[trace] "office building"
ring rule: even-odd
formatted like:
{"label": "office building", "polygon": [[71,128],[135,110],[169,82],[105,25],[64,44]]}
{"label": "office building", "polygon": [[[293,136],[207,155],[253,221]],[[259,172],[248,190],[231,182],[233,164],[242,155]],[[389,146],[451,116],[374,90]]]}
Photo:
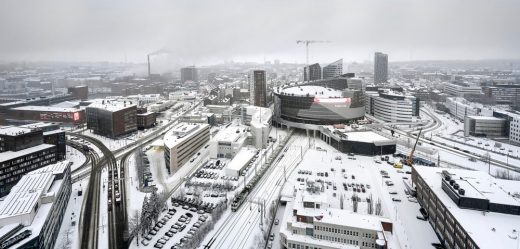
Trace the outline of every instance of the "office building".
{"label": "office building", "polygon": [[464,136],[490,137],[488,138],[502,137],[507,137],[506,124],[506,120],[501,118],[482,116],[466,116],[464,122]]}
{"label": "office building", "polygon": [[248,148],[244,147],[239,150],[233,157],[231,161],[227,164],[224,170],[225,175],[233,177],[238,177],[241,175],[245,175],[244,169],[248,166],[254,167],[258,165],[252,165],[254,160],[258,157],[258,150],[252,148]]}
{"label": "office building", "polygon": [[343,73],[343,61],[344,60],[340,59],[336,61],[335,61],[324,67],[323,68],[323,79],[329,79],[338,77],[342,75]]}
{"label": "office building", "polygon": [[88,86],[77,86],[73,87],[69,87],[68,90],[68,94],[71,94],[75,99],[80,100],[87,100],[88,98]]}
{"label": "office building", "polygon": [[420,109],[419,99],[413,96],[405,95],[399,92],[394,91],[387,89],[385,89],[378,92],[367,92],[366,99],[367,112],[383,122],[412,122],[419,114],[419,107]]}
{"label": "office building", "polygon": [[295,195],[287,204],[283,218],[280,225],[280,241],[283,248],[311,248],[334,249],[342,248],[347,249],[371,249],[376,248],[380,249],[387,248],[389,240],[395,239],[393,235],[393,223],[388,218],[372,215],[362,214],[330,205],[329,201],[321,194],[311,192],[312,187],[308,187],[307,190],[298,190]]}
{"label": "office building", "polygon": [[242,125],[235,125],[233,124],[222,130],[212,139],[210,147],[210,156],[213,158],[234,158],[235,156],[246,143],[248,136],[249,131],[249,127]]}
{"label": "office building", "polygon": [[444,86],[444,92],[452,96],[459,97],[463,97],[468,94],[480,94],[482,91],[482,87],[471,84],[462,82],[451,82],[449,83],[445,83]]}
{"label": "office building", "polygon": [[166,169],[170,175],[178,171],[187,161],[193,162],[194,160],[193,156],[197,154],[197,151],[209,141],[210,135],[210,126],[206,124],[179,123],[164,135],[164,153],[166,165]]}
{"label": "office building", "polygon": [[317,63],[304,67],[304,79],[305,83],[307,81],[321,80],[322,78],[322,70],[320,65],[318,64],[320,63]]}
{"label": "office building", "polygon": [[181,82],[184,83],[188,81],[197,82],[198,82],[198,71],[196,67],[194,66],[189,66],[191,67],[187,67],[181,68]]}
{"label": "office building", "polygon": [[374,61],[374,83],[377,84],[384,83],[388,82],[388,55],[380,52],[376,52],[375,54]]}
{"label": "office building", "polygon": [[259,149],[266,148],[268,139],[272,126],[272,118],[273,114],[271,109],[267,108],[252,106],[247,106],[242,108],[241,112],[242,119],[245,124],[250,126],[250,131],[253,137],[252,140],[252,145]]}
{"label": "office building", "polygon": [[345,153],[352,153],[371,156],[375,155],[392,154],[396,153],[396,140],[390,139],[370,131],[344,131],[345,127],[341,127],[344,129],[337,129],[333,126],[322,126],[319,135],[321,139],[339,151]]}
{"label": "office building", "polygon": [[0,204],[0,248],[24,248],[53,249],[58,236],[66,209],[71,193],[71,173],[70,164],[67,160],[59,163],[47,166],[30,172],[24,175]]}
{"label": "office building", "polygon": [[27,172],[49,165],[65,158],[66,149],[65,144],[65,135],[63,131],[57,130],[44,132],[41,128],[35,127],[19,127],[7,126],[5,127],[0,127],[0,197],[7,195],[11,189]]}
{"label": "office building", "polygon": [[452,115],[460,120],[464,120],[466,116],[492,116],[493,112],[491,109],[487,108],[481,104],[467,101],[463,98],[457,97],[446,98],[446,102],[445,104],[449,111],[451,115]]}
{"label": "office building", "polygon": [[18,107],[12,108],[7,111],[6,121],[11,122],[20,122],[24,121],[31,122],[55,122],[60,123],[66,125],[78,125],[83,123],[86,121],[85,114],[85,110],[77,108],[62,107],[50,106],[22,106]]}
{"label": "office building", "polygon": [[91,130],[96,134],[112,138],[114,138],[131,133],[137,130],[137,109],[136,104],[130,101],[106,100],[98,100],[86,107],[87,125],[87,129]]}
{"label": "office building", "polygon": [[250,93],[250,104],[256,106],[263,107],[267,107],[267,89],[266,74],[265,70],[254,70],[250,73],[249,77]]}
{"label": "office building", "polygon": [[489,87],[485,87],[483,90],[486,96],[494,98],[495,102],[498,104],[504,104],[516,106],[520,106],[520,85],[516,84],[515,85],[511,84],[495,84]]}
{"label": "office building", "polygon": [[446,248],[492,249],[497,248],[515,248],[518,244],[518,240],[510,236],[518,236],[518,224],[520,224],[520,202],[517,194],[520,190],[516,181],[505,180],[493,178],[487,172],[459,169],[448,169],[435,167],[415,166],[412,170],[412,180],[415,185],[417,200],[426,213],[428,221]]}
{"label": "office building", "polygon": [[139,130],[151,128],[151,127],[155,126],[156,122],[156,114],[152,112],[143,112],[145,113],[140,113],[136,114],[137,128]]}

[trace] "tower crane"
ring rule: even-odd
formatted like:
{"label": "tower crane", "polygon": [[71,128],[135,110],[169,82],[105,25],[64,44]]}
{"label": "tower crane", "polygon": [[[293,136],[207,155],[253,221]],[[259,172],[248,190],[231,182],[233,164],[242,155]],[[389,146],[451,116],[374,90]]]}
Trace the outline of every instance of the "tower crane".
{"label": "tower crane", "polygon": [[[422,127],[417,135],[417,137],[415,143],[411,151],[410,152],[409,157],[408,155],[407,163],[412,169],[413,171],[413,158],[415,150],[419,140],[420,136],[422,132]],[[410,179],[412,179],[411,184],[412,182],[412,188],[414,183],[413,181],[413,177]]]}
{"label": "tower crane", "polygon": [[[328,41],[312,40],[297,40],[296,43],[299,44],[305,44],[306,48],[306,65],[308,68],[309,64],[309,44],[316,43],[329,43],[332,41]],[[306,70],[309,71],[309,69]],[[307,73],[309,73],[308,71]],[[307,78],[309,78],[308,76]]]}

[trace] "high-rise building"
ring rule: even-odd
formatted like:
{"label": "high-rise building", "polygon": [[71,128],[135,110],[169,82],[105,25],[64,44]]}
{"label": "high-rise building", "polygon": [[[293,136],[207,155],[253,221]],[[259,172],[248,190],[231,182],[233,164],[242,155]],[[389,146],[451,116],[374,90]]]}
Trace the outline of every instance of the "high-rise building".
{"label": "high-rise building", "polygon": [[267,97],[266,74],[265,70],[253,70],[249,76],[250,87],[250,104],[255,106],[266,107],[267,105]]}
{"label": "high-rise building", "polygon": [[187,81],[191,81],[196,82],[198,81],[198,72],[196,67],[194,66],[189,66],[191,67],[187,67],[181,68],[181,82],[184,83]]}
{"label": "high-rise building", "polygon": [[320,80],[322,77],[322,70],[320,65],[318,64],[320,63],[317,63],[304,67],[304,81],[309,81]]}
{"label": "high-rise building", "polygon": [[374,63],[374,83],[386,83],[388,80],[388,55],[380,52],[376,52],[375,54]]}
{"label": "high-rise building", "polygon": [[341,76],[343,73],[343,61],[344,60],[340,59],[336,61],[331,63],[323,68],[323,79],[327,79]]}

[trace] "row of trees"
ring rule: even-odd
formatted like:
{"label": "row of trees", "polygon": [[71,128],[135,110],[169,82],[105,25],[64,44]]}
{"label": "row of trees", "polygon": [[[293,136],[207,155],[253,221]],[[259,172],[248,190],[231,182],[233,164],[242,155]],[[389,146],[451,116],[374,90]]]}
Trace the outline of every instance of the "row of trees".
{"label": "row of trees", "polygon": [[198,248],[201,244],[204,239],[205,236],[212,230],[213,230],[215,223],[221,218],[223,213],[226,211],[227,207],[227,203],[225,201],[218,204],[216,208],[212,211],[211,218],[206,221],[202,225],[198,230],[193,236],[193,238],[185,243],[184,244],[183,249],[194,248]]}
{"label": "row of trees", "polygon": [[160,213],[164,210],[166,206],[166,202],[168,198],[167,193],[164,192],[158,193],[155,187],[149,197],[145,196],[141,210],[141,214],[136,209],[136,213],[129,219],[129,232],[131,237],[136,237],[136,243],[139,244],[139,234],[142,236],[146,235],[156,224],[158,220]]}

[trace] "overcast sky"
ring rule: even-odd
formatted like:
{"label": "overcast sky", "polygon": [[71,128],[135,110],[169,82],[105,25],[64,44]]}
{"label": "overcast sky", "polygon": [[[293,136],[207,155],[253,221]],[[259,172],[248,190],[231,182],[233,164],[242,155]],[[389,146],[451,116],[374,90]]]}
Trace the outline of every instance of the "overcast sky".
{"label": "overcast sky", "polygon": [[0,61],[125,61],[144,62],[147,54],[160,49],[167,49],[172,57],[184,63],[200,65],[228,60],[245,61],[279,60],[293,62],[305,62],[305,48],[294,41],[301,39],[328,40],[332,43],[311,45],[310,54],[311,61],[327,62],[342,58],[346,61],[360,61],[373,60],[373,52],[378,51],[389,53],[389,61],[445,59],[483,59],[520,58],[520,0],[412,0],[408,1],[392,0],[371,1],[323,0],[270,0],[266,1],[230,0],[187,0],[183,1],[127,0],[53,0],[49,1],[1,0],[0,5]]}

